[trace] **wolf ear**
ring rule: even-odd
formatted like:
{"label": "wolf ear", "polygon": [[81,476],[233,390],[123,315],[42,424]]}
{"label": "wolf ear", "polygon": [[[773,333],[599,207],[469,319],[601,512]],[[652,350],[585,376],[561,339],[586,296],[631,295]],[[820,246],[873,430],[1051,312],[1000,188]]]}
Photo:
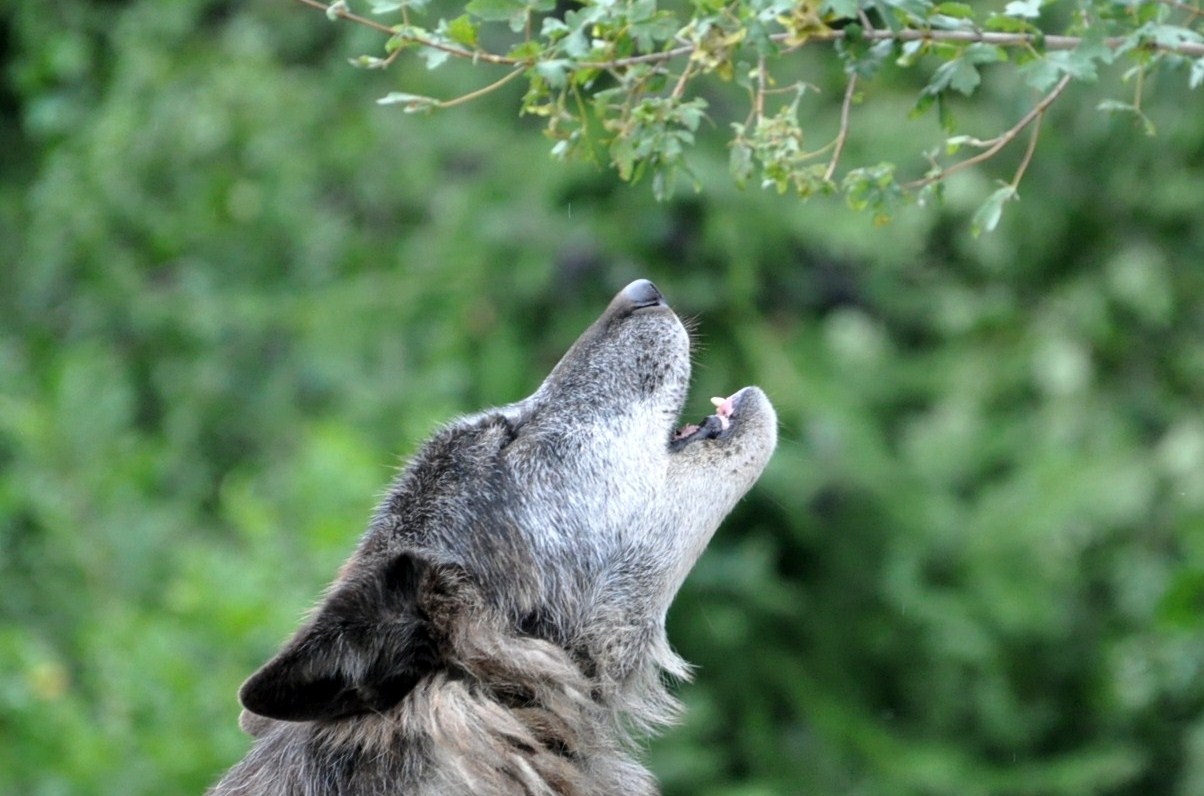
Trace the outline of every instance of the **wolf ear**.
{"label": "wolf ear", "polygon": [[411,556],[403,555],[390,562],[382,572],[364,574],[354,571],[330,594],[313,618],[288,642],[280,652],[244,683],[239,693],[240,702],[249,712],[277,720],[302,721],[329,719],[357,713],[387,710],[403,698],[422,677],[439,665],[430,624],[421,616],[417,606],[418,584],[426,564]]}

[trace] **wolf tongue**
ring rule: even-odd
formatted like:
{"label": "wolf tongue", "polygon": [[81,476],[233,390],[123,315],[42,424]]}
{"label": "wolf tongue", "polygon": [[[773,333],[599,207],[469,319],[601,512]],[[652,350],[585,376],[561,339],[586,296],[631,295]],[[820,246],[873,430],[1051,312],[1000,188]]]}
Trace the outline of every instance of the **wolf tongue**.
{"label": "wolf tongue", "polygon": [[674,440],[679,440],[690,436],[698,431],[700,427],[695,424],[688,424],[675,431]]}

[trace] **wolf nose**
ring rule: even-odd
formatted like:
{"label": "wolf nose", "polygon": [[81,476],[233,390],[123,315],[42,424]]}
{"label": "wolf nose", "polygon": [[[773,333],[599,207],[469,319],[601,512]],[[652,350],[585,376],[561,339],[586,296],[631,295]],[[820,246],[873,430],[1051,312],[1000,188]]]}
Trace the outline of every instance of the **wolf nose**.
{"label": "wolf nose", "polygon": [[633,281],[620,292],[620,296],[628,302],[632,310],[648,307],[665,305],[665,301],[661,293],[651,281],[644,279]]}

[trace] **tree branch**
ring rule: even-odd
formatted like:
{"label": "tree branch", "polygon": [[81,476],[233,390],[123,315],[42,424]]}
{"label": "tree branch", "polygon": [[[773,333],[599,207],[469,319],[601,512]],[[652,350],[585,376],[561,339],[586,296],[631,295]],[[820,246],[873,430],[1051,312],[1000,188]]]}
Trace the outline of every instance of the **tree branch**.
{"label": "tree branch", "polygon": [[[530,60],[517,59],[482,51],[472,51],[448,45],[417,36],[399,34],[394,28],[340,8],[334,11],[333,16],[361,25],[393,37],[398,36],[406,42],[432,48],[456,57],[489,63],[494,65],[515,66],[531,66]],[[332,6],[317,0],[296,0],[303,4],[329,13]]]}
{"label": "tree branch", "polygon": [[[903,190],[914,190],[945,179],[951,174],[990,159],[1010,143],[1033,122],[1039,120],[1050,106],[1061,94],[1071,81],[1071,75],[1065,75],[1049,93],[1014,126],[993,140],[990,146],[982,152],[974,156],[958,162],[925,177],[902,185]],[[1028,157],[1022,165],[1026,167]]]}
{"label": "tree branch", "polygon": [[850,110],[854,96],[857,79],[856,73],[850,73],[843,100],[841,109],[839,130],[835,142],[834,150],[824,175],[824,182],[830,182],[834,175],[848,135]]}
{"label": "tree branch", "polygon": [[[895,40],[900,42],[921,41],[952,43],[983,43],[1003,47],[1039,47],[1046,51],[1074,50],[1083,43],[1082,37],[1055,35],[1040,36],[1033,34],[989,32],[973,30],[931,30],[904,28],[899,30],[881,29],[865,29],[860,34],[863,39],[871,41]],[[693,52],[696,46],[691,43],[656,52],[597,62],[580,62],[577,66],[588,69],[615,69],[642,64],[662,63]],[[529,61],[476,50],[470,51],[415,36],[402,36],[406,41],[434,48],[458,57],[507,66],[530,65]],[[1204,43],[1180,41],[1173,45],[1150,41],[1147,46],[1159,51],[1192,57],[1204,57]],[[399,33],[389,26],[340,8],[332,15],[396,37]],[[826,30],[811,34],[802,44],[843,40],[848,36],[845,30]],[[1116,49],[1128,43],[1126,37],[1112,37],[1103,41],[1107,47]],[[330,5],[316,0],[296,0],[305,5],[329,12]],[[790,40],[792,34],[781,32],[768,37],[777,44]]]}
{"label": "tree branch", "polygon": [[[1140,113],[1145,68],[1160,54],[1198,60],[1191,64],[1190,85],[1199,85],[1204,49],[1196,24],[1204,12],[1182,0],[1155,0],[1190,18],[1186,26],[1151,27],[1133,19],[1126,34],[1103,38],[1046,34],[1031,24],[1014,33],[980,30],[968,19],[960,29],[896,28],[875,27],[858,4],[860,24],[832,30],[804,3],[771,34],[759,39],[755,69],[743,78],[752,98],[748,121],[737,126],[740,157],[732,160],[742,182],[753,161],[761,162],[766,185],[796,186],[802,196],[830,190],[849,138],[851,110],[860,80],[854,72],[847,75],[836,136],[817,152],[802,152],[802,131],[797,122],[798,97],[770,120],[764,115],[767,95],[800,90],[804,83],[773,89],[766,58],[783,58],[808,45],[842,42],[896,45],[875,47],[857,67],[871,68],[891,60],[899,45],[905,44],[906,66],[931,48],[946,70],[933,76],[926,92],[969,91],[976,85],[981,57],[970,45],[1021,49],[1033,57],[1091,47],[1077,58],[1048,59],[1040,78],[1060,72],[1056,85],[1010,129],[986,141],[960,135],[946,142],[974,146],[981,151],[945,167],[930,153],[931,167],[922,178],[903,184],[896,181],[894,164],[851,170],[840,187],[856,208],[873,207],[876,219],[889,215],[891,204],[907,193],[937,184],[949,176],[993,158],[1028,129],[1031,135],[1014,176],[987,203],[992,228],[1002,202],[1013,197],[1034,156],[1044,114],[1078,74],[1083,74],[1098,57],[1101,44],[1117,53],[1132,50],[1141,62],[1133,107],[1113,103],[1108,107]],[[301,4],[324,11],[330,20],[346,20],[388,36],[387,58],[361,58],[357,64],[382,68],[413,47],[427,47],[461,60],[508,67],[500,80],[445,102],[395,91],[381,102],[405,103],[407,111],[449,107],[469,102],[545,65],[561,79],[532,80],[523,102],[523,111],[551,116],[547,131],[560,140],[554,151],[562,155],[572,139],[588,139],[592,125],[581,94],[594,92],[594,77],[605,72],[621,86],[598,94],[599,133],[621,178],[628,181],[650,167],[663,188],[682,166],[681,142],[692,133],[698,117],[666,116],[652,132],[640,129],[639,149],[615,150],[615,143],[633,137],[633,103],[644,96],[673,108],[681,104],[695,78],[712,71],[731,79],[737,50],[749,33],[736,9],[744,0],[732,0],[719,27],[686,41],[698,18],[679,30],[672,14],[657,19],[654,33],[635,34],[620,47],[618,37],[629,34],[630,20],[616,32],[592,32],[602,40],[582,45],[583,29],[571,30],[565,21],[535,38],[532,11],[509,19],[522,44],[509,50],[515,39],[489,23],[506,21],[491,9],[487,19],[461,19],[433,31],[410,25],[403,8],[403,24],[391,26],[350,11],[344,1],[298,0]],[[562,108],[568,90],[576,97],[579,112],[575,117]],[[479,28],[499,33],[483,37],[496,51],[485,50],[476,42]],[[647,51],[615,57],[615,52],[631,53],[630,40]],[[808,162],[830,153],[826,166]],[[562,123],[574,128],[566,138]],[[751,42],[740,51],[751,55]]]}
{"label": "tree branch", "polygon": [[[1077,49],[1084,42],[1082,37],[1058,35],[1048,35],[1041,37],[1034,34],[1028,34],[957,30],[926,30],[905,28],[897,31],[879,29],[863,31],[862,37],[870,41],[895,40],[902,42],[923,41],[954,43],[983,43],[1003,47],[1038,47],[1046,51],[1064,51]],[[1151,41],[1146,46],[1159,51],[1194,57],[1204,57],[1204,43],[1190,42],[1180,42],[1173,46]],[[845,30],[834,30],[813,35],[810,40],[821,41],[834,41],[846,38]],[[1128,43],[1127,37],[1111,37],[1102,42],[1111,49],[1116,49]],[[781,33],[770,37],[780,41],[785,38]]]}

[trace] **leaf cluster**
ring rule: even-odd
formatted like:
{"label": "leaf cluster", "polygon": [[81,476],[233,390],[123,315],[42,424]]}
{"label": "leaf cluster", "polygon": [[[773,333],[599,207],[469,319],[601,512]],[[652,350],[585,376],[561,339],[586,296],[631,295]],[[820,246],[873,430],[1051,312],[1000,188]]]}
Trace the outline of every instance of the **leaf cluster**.
{"label": "leaf cluster", "polygon": [[[1151,135],[1155,128],[1142,109],[1143,82],[1157,71],[1185,70],[1192,90],[1204,80],[1204,13],[1189,4],[1162,1],[1050,3],[1039,0],[1013,0],[998,10],[935,0],[695,0],[687,4],[649,0],[589,0],[562,7],[549,0],[472,0],[437,18],[427,1],[370,0],[373,15],[402,15],[403,23],[387,25],[355,15],[343,0],[325,8],[331,19],[351,19],[387,33],[386,58],[364,56],[353,62],[372,69],[390,66],[402,52],[416,52],[432,70],[458,59],[510,70],[503,78],[458,98],[440,99],[399,91],[380,100],[411,112],[436,110],[483,96],[520,77],[528,85],[519,104],[520,113],[541,117],[555,157],[608,162],[623,180],[650,178],[655,197],[671,196],[681,174],[698,188],[687,159],[702,120],[731,128],[731,173],[738,185],[755,184],[804,197],[842,192],[852,208],[872,210],[878,220],[890,219],[895,201],[930,201],[941,196],[932,186],[957,170],[986,161],[1026,131],[1034,140],[1020,165],[983,206],[978,229],[993,229],[1004,200],[1016,197],[1045,109],[1072,82],[1097,81],[1101,71],[1123,57],[1131,64],[1121,80],[1133,86],[1129,97],[1101,102],[1099,110],[1134,116]],[[919,75],[913,118],[935,109],[943,137],[920,153],[930,166],[917,178],[896,178],[906,170],[895,163],[840,164],[850,130],[850,106],[862,102],[885,72]],[[988,73],[1008,74],[1035,93],[1039,113],[987,140],[965,135],[954,114],[956,98],[973,96]],[[845,83],[839,131],[820,145],[805,145],[824,125],[802,112],[799,99],[806,91],[834,82],[823,67],[800,72],[800,51],[818,46],[828,47]],[[747,97],[747,117],[737,122],[723,84],[741,87]],[[989,156],[949,161],[963,145],[980,141]],[[888,173],[890,185],[874,187]]]}

